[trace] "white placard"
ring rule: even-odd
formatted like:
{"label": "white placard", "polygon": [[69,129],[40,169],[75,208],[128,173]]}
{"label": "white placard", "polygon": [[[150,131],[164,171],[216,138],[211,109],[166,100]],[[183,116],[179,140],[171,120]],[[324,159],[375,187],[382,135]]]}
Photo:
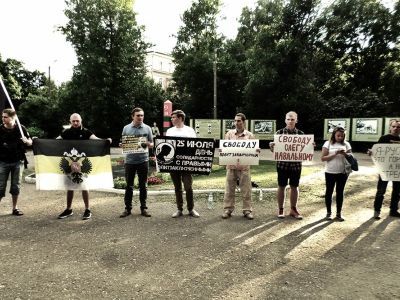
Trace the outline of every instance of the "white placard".
{"label": "white placard", "polygon": [[148,148],[146,143],[146,147],[142,147],[142,143],[143,144],[147,142],[147,138],[142,136],[139,137],[135,136],[122,136],[121,142],[122,152],[123,154],[142,153],[148,153]]}
{"label": "white placard", "polygon": [[259,165],[259,140],[220,140],[219,165]]}
{"label": "white placard", "polygon": [[381,176],[382,180],[387,181],[400,181],[400,144],[375,144],[372,148],[372,154],[371,156],[375,166]]}
{"label": "white placard", "polygon": [[278,161],[312,161],[314,152],[314,135],[297,135],[283,134],[281,135],[274,135],[274,147],[273,160]]}

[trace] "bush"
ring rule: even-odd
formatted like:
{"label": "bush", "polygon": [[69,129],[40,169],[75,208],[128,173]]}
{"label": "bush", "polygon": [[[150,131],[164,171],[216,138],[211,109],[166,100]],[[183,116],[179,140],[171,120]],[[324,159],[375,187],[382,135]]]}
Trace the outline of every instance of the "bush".
{"label": "bush", "polygon": [[31,127],[27,127],[27,131],[28,131],[31,137],[33,137],[44,138],[45,136],[45,132],[41,129],[37,127],[33,127],[35,126]]}
{"label": "bush", "polygon": [[[147,181],[148,185],[156,185],[165,183],[165,181],[162,177],[162,174],[161,174],[158,176],[153,175],[149,176]],[[124,189],[126,188],[126,184],[125,179],[124,177],[118,177],[114,179],[114,188],[117,189]],[[137,188],[136,184],[135,187],[136,188]]]}

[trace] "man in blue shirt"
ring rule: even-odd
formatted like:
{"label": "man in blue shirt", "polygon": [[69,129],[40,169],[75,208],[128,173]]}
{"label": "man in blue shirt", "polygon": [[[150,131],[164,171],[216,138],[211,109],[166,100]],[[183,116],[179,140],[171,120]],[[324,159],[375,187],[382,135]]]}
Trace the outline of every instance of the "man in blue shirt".
{"label": "man in blue shirt", "polygon": [[152,217],[147,211],[146,201],[147,197],[147,181],[149,166],[149,154],[148,149],[153,147],[153,137],[151,127],[143,123],[144,115],[143,109],[136,107],[131,111],[132,122],[124,127],[122,133],[122,137],[127,136],[137,138],[140,144],[139,150],[133,153],[126,154],[125,163],[125,174],[126,186],[124,199],[125,205],[125,211],[119,216],[122,218],[131,215],[134,179],[137,172],[139,183],[139,194],[141,215],[147,217]]}

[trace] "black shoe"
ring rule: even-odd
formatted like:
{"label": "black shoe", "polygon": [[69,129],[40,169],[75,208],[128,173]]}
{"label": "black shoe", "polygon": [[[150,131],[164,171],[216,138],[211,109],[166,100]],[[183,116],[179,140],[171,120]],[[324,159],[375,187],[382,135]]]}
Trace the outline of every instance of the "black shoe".
{"label": "black shoe", "polygon": [[17,209],[15,209],[12,211],[12,215],[19,216],[25,215],[24,214],[21,210]]}
{"label": "black shoe", "polygon": [[58,217],[58,219],[63,219],[69,217],[73,215],[73,213],[72,209],[66,209],[65,211],[61,213]]}
{"label": "black shoe", "polygon": [[397,211],[391,211],[389,215],[392,217],[395,217],[400,218],[400,213]]}
{"label": "black shoe", "polygon": [[88,209],[87,208],[84,212],[83,217],[82,215],[82,220],[86,220],[91,218],[92,214],[90,210]]}
{"label": "black shoe", "polygon": [[340,215],[338,215],[333,219],[336,221],[342,222],[346,220]]}
{"label": "black shoe", "polygon": [[379,220],[381,219],[380,215],[380,211],[374,211],[374,219]]}
{"label": "black shoe", "polygon": [[123,218],[128,216],[131,215],[131,211],[129,210],[125,210],[120,216],[120,218]]}
{"label": "black shoe", "polygon": [[150,215],[144,208],[141,212],[141,215],[145,217],[151,217],[151,213]]}

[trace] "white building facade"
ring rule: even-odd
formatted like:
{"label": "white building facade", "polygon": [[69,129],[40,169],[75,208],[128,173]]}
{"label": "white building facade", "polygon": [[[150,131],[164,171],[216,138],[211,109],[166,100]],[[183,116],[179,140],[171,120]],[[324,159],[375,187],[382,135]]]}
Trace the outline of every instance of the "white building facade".
{"label": "white building facade", "polygon": [[146,59],[147,75],[155,81],[155,82],[160,84],[165,91],[172,81],[172,75],[174,71],[175,65],[174,65],[172,56],[168,54],[155,51],[147,53]]}

